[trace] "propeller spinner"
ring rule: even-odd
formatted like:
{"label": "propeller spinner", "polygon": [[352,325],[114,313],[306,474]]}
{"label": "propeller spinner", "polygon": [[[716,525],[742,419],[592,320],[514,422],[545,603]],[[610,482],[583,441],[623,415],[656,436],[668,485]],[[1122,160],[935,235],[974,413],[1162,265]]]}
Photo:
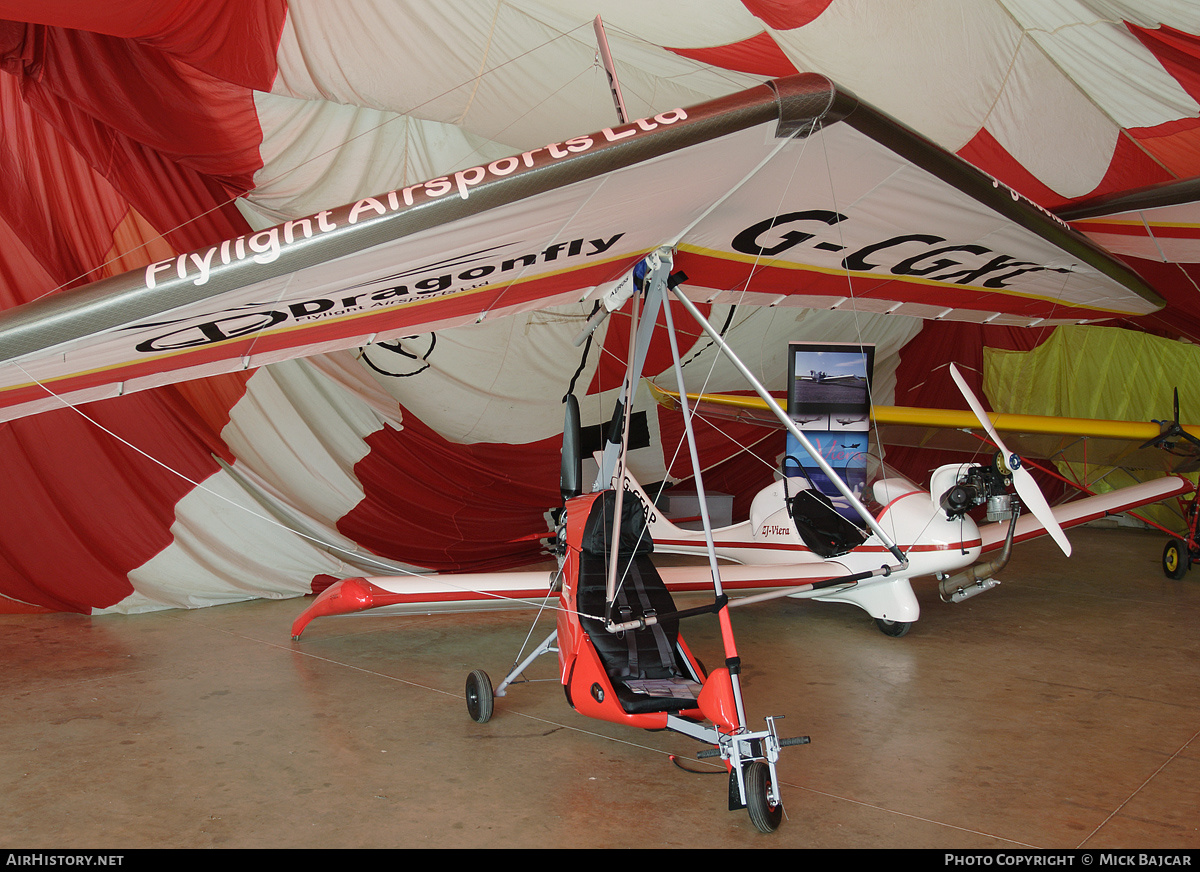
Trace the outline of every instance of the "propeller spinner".
{"label": "propeller spinner", "polygon": [[989,416],[967,384],[956,366],[952,363],[950,369],[952,376],[987,435],[1000,452],[1005,465],[1012,473],[1013,484],[1021,501],[1042,525],[1067,557],[1071,554],[1071,545],[1064,532],[1056,520],[1050,507],[1032,475],[1023,465],[1019,456],[1009,451],[1000,438]]}

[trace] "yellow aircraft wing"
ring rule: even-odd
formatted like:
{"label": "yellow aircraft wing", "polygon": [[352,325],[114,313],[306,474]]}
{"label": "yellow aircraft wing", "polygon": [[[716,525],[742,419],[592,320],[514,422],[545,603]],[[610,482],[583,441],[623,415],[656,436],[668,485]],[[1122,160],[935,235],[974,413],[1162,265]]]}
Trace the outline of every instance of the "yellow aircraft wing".
{"label": "yellow aircraft wing", "polygon": [[[1010,448],[1027,457],[1167,472],[1181,471],[1200,460],[1200,450],[1181,437],[1172,441],[1170,450],[1143,445],[1162,436],[1170,423],[1104,420],[989,412],[995,428],[1004,432]],[[871,410],[872,432],[883,445],[922,447],[971,452],[980,450],[980,424],[971,411],[897,406],[873,406]],[[688,394],[688,402],[706,416],[776,427],[780,425],[764,400],[756,395]],[[679,394],[649,384],[656,401],[669,407],[678,407]],[[1200,425],[1182,425],[1181,431],[1200,440]]]}

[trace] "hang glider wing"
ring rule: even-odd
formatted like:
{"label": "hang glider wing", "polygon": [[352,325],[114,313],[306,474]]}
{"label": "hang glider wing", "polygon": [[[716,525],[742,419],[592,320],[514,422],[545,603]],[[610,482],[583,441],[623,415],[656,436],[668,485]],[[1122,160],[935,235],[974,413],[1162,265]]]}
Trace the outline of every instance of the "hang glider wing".
{"label": "hang glider wing", "polygon": [[[1200,460],[1200,425],[1179,425],[1179,435],[1173,432],[1172,422],[1121,421],[990,412],[989,417],[1013,449],[1023,457],[1065,461],[1165,473],[1190,471]],[[982,450],[979,423],[971,411],[894,406],[873,406],[871,411],[872,429],[884,445],[918,447],[972,453]],[[712,417],[778,427],[778,422],[760,397],[712,393],[687,395],[700,413]],[[660,404],[675,405],[678,394],[651,385],[651,391]]]}
{"label": "hang glider wing", "polygon": [[1134,273],[1058,219],[817,75],[806,73],[686,109],[681,108],[387,192],[185,254],[72,291],[53,294],[0,315],[0,420],[169,383],[585,299],[619,278],[647,252],[673,245],[693,300],[842,309],[1008,324],[1072,323],[1154,311],[1162,302]]}
{"label": "hang glider wing", "polygon": [[1087,236],[1114,253],[1167,263],[1184,264],[1200,264],[1200,179],[1186,179],[1091,199],[1074,204],[1057,212],[1060,217],[1068,221]]}

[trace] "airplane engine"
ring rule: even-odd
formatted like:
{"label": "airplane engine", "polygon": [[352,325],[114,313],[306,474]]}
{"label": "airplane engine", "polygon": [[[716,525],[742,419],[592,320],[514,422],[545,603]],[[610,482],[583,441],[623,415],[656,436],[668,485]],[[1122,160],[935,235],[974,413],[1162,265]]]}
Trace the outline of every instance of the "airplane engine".
{"label": "airplane engine", "polygon": [[1012,484],[1011,473],[1002,467],[998,454],[996,461],[988,465],[951,464],[938,468],[931,478],[930,494],[948,518],[958,518],[977,507],[986,504],[988,521],[1008,519],[1011,515],[1013,498],[1009,490]]}

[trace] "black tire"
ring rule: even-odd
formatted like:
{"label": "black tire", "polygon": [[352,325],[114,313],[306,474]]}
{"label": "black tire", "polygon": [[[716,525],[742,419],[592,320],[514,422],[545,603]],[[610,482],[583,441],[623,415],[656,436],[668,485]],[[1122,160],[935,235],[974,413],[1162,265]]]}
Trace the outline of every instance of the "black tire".
{"label": "black tire", "polygon": [[487,723],[492,716],[494,703],[494,694],[492,684],[486,672],[482,670],[475,670],[467,677],[465,693],[468,712],[471,718],[478,723]]}
{"label": "black tire", "polygon": [[747,807],[752,824],[762,833],[772,833],[778,828],[782,820],[783,810],[782,803],[772,803],[769,797],[770,787],[770,770],[767,764],[758,759],[749,763],[744,770]]}
{"label": "black tire", "polygon": [[1188,550],[1183,542],[1177,539],[1170,539],[1164,548],[1162,558],[1162,567],[1165,575],[1169,578],[1175,580],[1181,580],[1186,574],[1190,566],[1190,556]]}
{"label": "black tire", "polygon": [[885,635],[896,638],[905,636],[911,628],[912,622],[891,621],[883,618],[877,618],[876,622],[878,629]]}

